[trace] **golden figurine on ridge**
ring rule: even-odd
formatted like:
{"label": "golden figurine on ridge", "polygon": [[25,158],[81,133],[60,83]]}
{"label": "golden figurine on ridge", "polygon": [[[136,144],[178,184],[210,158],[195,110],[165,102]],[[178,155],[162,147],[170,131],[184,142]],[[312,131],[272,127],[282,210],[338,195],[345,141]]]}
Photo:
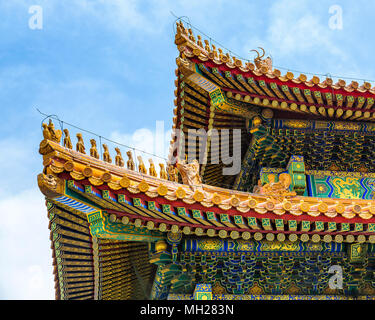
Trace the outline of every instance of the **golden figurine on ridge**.
{"label": "golden figurine on ridge", "polygon": [[159,163],[160,169],[160,178],[163,179],[167,180],[168,178],[167,171],[166,173],[165,167],[163,163]]}
{"label": "golden figurine on ridge", "polygon": [[143,160],[141,156],[137,156],[138,162],[139,162],[138,167],[139,172],[143,174],[147,174],[147,170],[143,162]]}
{"label": "golden figurine on ridge", "polygon": [[73,148],[68,129],[64,128],[66,129],[63,130],[65,135],[63,142],[64,147],[69,148],[67,149],[71,149]]}
{"label": "golden figurine on ridge", "polygon": [[77,133],[76,136],[78,140],[77,144],[76,145],[76,150],[81,153],[85,154],[85,149],[84,142],[82,136],[82,134],[81,133]]}
{"label": "golden figurine on ridge", "polygon": [[49,131],[51,136],[51,140],[57,143],[61,143],[60,142],[62,135],[62,131],[60,130],[56,130],[54,127],[54,125],[51,119],[49,120],[48,129]]}
{"label": "golden figurine on ridge", "polygon": [[130,150],[126,152],[127,156],[128,156],[127,165],[127,169],[132,170],[134,171],[135,169],[135,164],[132,156],[132,152]]}
{"label": "golden figurine on ridge", "polygon": [[43,135],[44,139],[49,140],[51,140],[59,144],[62,136],[62,131],[60,130],[55,130],[53,122],[52,122],[50,118],[48,126],[46,123],[44,123],[42,124],[43,130]]}
{"label": "golden figurine on ridge", "polygon": [[115,160],[115,164],[118,166],[123,167],[124,165],[124,160],[123,160],[121,152],[119,148],[117,147],[116,146],[115,150],[117,154],[116,155]]}
{"label": "golden figurine on ridge", "polygon": [[265,52],[263,48],[259,47],[263,52],[261,56],[257,50],[250,50],[257,53],[257,57],[255,59],[254,57],[254,62],[258,70],[260,70],[263,72],[272,72],[272,59],[269,57],[262,59],[265,55]]}
{"label": "golden figurine on ridge", "polygon": [[108,150],[108,146],[105,144],[102,145],[104,150],[103,155],[103,161],[110,163],[112,163],[112,160],[110,154]]}
{"label": "golden figurine on ridge", "polygon": [[260,187],[260,194],[264,195],[268,195],[275,198],[279,199],[280,198],[287,197],[296,196],[296,192],[295,191],[291,191],[290,192],[289,187],[291,183],[291,178],[289,174],[287,173],[283,173],[279,175],[279,181],[275,183],[275,176],[273,175],[269,175],[269,183],[265,184],[265,185]]}
{"label": "golden figurine on ridge", "polygon": [[167,168],[168,172],[169,180],[174,182],[178,182],[178,169],[176,168],[171,164],[169,164]]}
{"label": "golden figurine on ridge", "polygon": [[179,160],[176,164],[176,166],[182,178],[183,183],[190,186],[193,190],[194,189],[202,184],[202,180],[199,173],[200,166],[197,160],[195,158],[191,163],[187,163],[187,160]]}
{"label": "golden figurine on ridge", "polygon": [[90,152],[90,156],[95,158],[98,159],[99,159],[99,154],[97,150],[97,147],[95,139],[91,139],[90,141],[91,145]]}
{"label": "golden figurine on ridge", "polygon": [[157,177],[157,173],[155,169],[155,166],[152,159],[151,158],[149,159],[148,160],[150,164],[149,171],[149,175],[155,177]]}

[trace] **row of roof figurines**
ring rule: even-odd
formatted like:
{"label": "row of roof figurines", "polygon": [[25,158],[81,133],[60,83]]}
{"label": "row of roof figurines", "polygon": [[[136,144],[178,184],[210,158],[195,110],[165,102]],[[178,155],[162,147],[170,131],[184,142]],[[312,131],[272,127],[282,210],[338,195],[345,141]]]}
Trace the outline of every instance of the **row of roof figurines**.
{"label": "row of roof figurines", "polygon": [[[42,124],[43,130],[43,135],[44,139],[53,141],[60,144],[62,134],[61,130],[56,130],[52,121],[50,119],[48,125],[45,123]],[[167,166],[168,174],[163,163],[159,163],[160,169],[160,178],[178,182],[178,170],[172,165]],[[157,177],[157,173],[152,159],[149,159],[150,166],[148,172],[141,156],[137,156],[138,162],[138,171],[143,174],[148,174],[151,176]],[[86,148],[81,133],[76,133],[77,140],[76,147],[76,151],[86,155]],[[69,131],[65,128],[63,131],[64,133],[63,146],[68,149],[73,149],[73,144],[72,144]],[[90,156],[97,159],[101,159],[97,148],[97,144],[95,139],[90,139],[91,146],[90,149]],[[102,160],[108,163],[112,163],[112,159],[107,144],[102,144],[103,150]],[[115,166],[124,167],[125,163],[119,148],[115,147],[116,154],[115,159]],[[126,153],[128,157],[127,163],[127,169],[135,171],[136,164],[134,161],[132,152],[130,150]]]}
{"label": "row of roof figurines", "polygon": [[[277,77],[281,77],[281,71],[273,68],[271,56],[264,59],[265,53],[263,48],[259,47],[262,51],[262,55],[256,50],[250,50],[257,53],[257,57],[254,58],[254,64],[248,61],[244,67],[241,60],[234,56],[230,56],[229,53],[224,54],[221,48],[216,49],[216,45],[212,44],[210,49],[210,41],[204,39],[204,46],[203,44],[201,36],[197,35],[198,40],[195,39],[191,28],[186,29],[181,20],[176,23],[177,27],[176,38],[175,43],[178,45],[185,43],[185,39],[187,39],[194,45],[193,54],[198,56],[202,54],[219,63],[226,63],[228,66],[241,68],[244,71],[253,71],[255,70],[261,73],[270,74]],[[313,75],[312,79],[308,80],[306,74],[301,74],[296,80],[292,72],[288,71],[284,77],[288,80],[292,80],[312,85],[319,85],[324,87],[331,86],[340,89],[344,89],[349,92],[356,90],[363,92],[370,90],[375,94],[375,88],[371,89],[371,84],[365,81],[360,87],[358,82],[353,80],[349,85],[346,85],[346,81],[340,78],[337,83],[333,85],[333,80],[328,77],[321,83],[319,77]]]}
{"label": "row of roof figurines", "polygon": [[[160,178],[174,182],[179,182],[179,174],[181,177],[182,183],[189,186],[192,190],[201,189],[202,183],[202,179],[199,173],[200,165],[196,159],[188,163],[185,155],[185,160],[177,159],[176,165],[167,164],[167,172],[163,163],[159,163],[160,169]],[[289,191],[291,180],[289,174],[281,174],[278,182],[273,181],[262,186],[259,179],[258,185],[254,187],[254,193],[265,194],[276,197],[285,197],[296,196],[295,191]],[[54,123],[49,119],[49,124],[42,123],[44,140],[51,140],[56,143],[60,144],[63,131],[54,129]],[[150,166],[148,172],[141,156],[137,156],[138,162],[138,170],[141,174],[145,174],[153,177],[157,177],[157,173],[152,159],[149,159]],[[77,133],[76,151],[86,155],[84,142],[81,133]],[[64,134],[63,146],[68,149],[73,149],[73,146],[68,129],[63,129]],[[91,139],[90,156],[97,159],[100,158],[95,139]],[[115,165],[121,167],[125,167],[125,162],[122,157],[120,149],[116,147]],[[136,167],[131,150],[127,151],[128,158],[127,163],[127,169],[134,171]],[[102,158],[103,162],[112,163],[112,159],[109,152],[107,144],[103,144],[104,151]]]}
{"label": "row of roof figurines", "polygon": [[[166,171],[164,163],[159,163],[160,169],[159,175],[161,179],[169,180],[175,182],[179,182],[179,173],[183,183],[192,186],[202,185],[202,180],[199,174],[199,164],[197,160],[193,160],[191,163],[187,163],[187,159],[184,160],[178,159],[176,165],[168,164]],[[46,123],[42,123],[43,131],[43,136],[45,140],[50,140],[59,144],[61,143],[62,131],[60,130],[56,130],[53,123],[50,118],[48,126]],[[154,177],[158,176],[152,158],[148,159],[150,164],[148,172],[141,156],[137,156],[138,162],[138,171],[142,174],[147,174]],[[77,133],[76,151],[83,154],[86,154],[86,150],[81,133]],[[68,129],[64,128],[63,131],[64,133],[63,146],[68,149],[73,149],[73,146]],[[128,170],[134,171],[136,168],[136,164],[134,161],[132,151],[130,150],[126,152],[128,159],[126,164]],[[100,157],[95,139],[91,139],[90,156],[96,159],[100,159]],[[116,154],[115,159],[115,165],[121,167],[126,165],[119,148],[115,147]],[[112,159],[107,145],[102,143],[103,149],[102,161],[109,163],[112,163]]]}
{"label": "row of roof figurines", "polygon": [[[202,40],[200,35],[197,36],[198,40],[196,41],[191,28],[186,29],[180,20],[177,24],[177,32],[176,36],[178,37],[180,34],[184,34],[188,39],[194,43],[199,47],[205,50],[208,54],[212,53],[213,58],[219,58],[220,61],[230,63],[230,60],[232,57],[234,66],[242,66],[242,61],[238,59],[234,56],[230,57],[229,53],[223,54],[222,48],[218,48],[219,54],[217,53],[215,44],[211,44],[212,50],[208,40],[204,40],[205,45],[203,46]],[[257,57],[254,60],[255,65],[259,70],[263,70],[263,72],[270,72],[272,69],[272,59],[269,57],[263,60],[265,53],[264,49],[260,48],[263,52],[261,56],[257,50],[250,50],[257,53]],[[254,65],[248,62],[245,66],[252,70],[254,69]]]}

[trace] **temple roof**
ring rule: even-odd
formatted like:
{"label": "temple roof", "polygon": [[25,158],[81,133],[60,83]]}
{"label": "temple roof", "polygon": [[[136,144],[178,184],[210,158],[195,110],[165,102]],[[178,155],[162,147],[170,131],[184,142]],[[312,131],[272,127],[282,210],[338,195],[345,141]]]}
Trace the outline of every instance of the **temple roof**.
{"label": "temple roof", "polygon": [[201,36],[196,40],[190,29],[186,29],[182,23],[178,23],[175,42],[180,53],[177,63],[181,72],[183,65],[187,65],[189,62],[195,64],[198,72],[225,91],[227,96],[244,102],[284,111],[306,114],[312,117],[316,117],[371,121],[375,120],[375,110],[374,106],[375,90],[368,81],[361,84],[355,81],[348,84],[342,78],[335,84],[331,78],[327,78],[322,81],[316,75],[309,79],[303,73],[296,77],[291,71],[282,76],[280,70],[272,67],[272,61],[261,58],[265,55],[255,58],[254,63],[246,62],[228,54],[224,54],[222,49],[210,46],[208,40],[202,41]]}
{"label": "temple roof", "polygon": [[[322,236],[328,241],[336,235],[338,240],[343,240],[343,236],[353,235],[360,236],[361,241],[375,241],[375,236],[371,234],[375,229],[375,200],[333,199],[298,196],[277,191],[266,194],[235,191],[203,184],[198,190],[191,186],[126,169],[61,146],[53,141],[43,139],[39,153],[43,154],[45,170],[39,178],[39,185],[43,193],[53,202],[59,203],[63,208],[66,204],[65,200],[59,200],[62,196],[71,197],[71,193],[76,195],[85,206],[86,212],[93,212],[99,208],[114,216],[113,219],[164,232],[170,231],[212,235],[218,233],[220,237],[250,237],[256,234],[258,238],[269,233],[298,234],[301,239],[309,239],[309,235],[316,238]],[[56,177],[53,183],[49,182],[48,173]],[[360,230],[355,226],[361,225]],[[307,225],[303,227],[303,220]]]}
{"label": "temple roof", "polygon": [[[193,269],[182,273],[172,262],[174,256],[165,251],[166,245],[162,240],[177,241],[184,235],[182,246],[184,253],[180,258],[192,264],[198,256],[201,262],[222,257],[221,263],[236,262],[236,255],[247,253],[264,254],[266,258],[269,251],[276,251],[283,255],[299,257],[301,250],[309,255],[320,254],[329,262],[332,256],[336,259],[347,259],[345,251],[353,244],[355,250],[364,242],[370,243],[368,249],[371,255],[375,241],[375,200],[336,199],[298,196],[285,190],[271,188],[267,194],[242,192],[206,185],[195,186],[168,180],[164,177],[157,177],[153,171],[137,171],[123,168],[125,162],[117,160],[115,164],[85,154],[60,145],[58,139],[45,139],[41,142],[39,151],[43,156],[44,171],[38,177],[38,186],[45,196],[50,224],[56,295],[56,299],[144,299],[149,297],[153,277],[156,271],[154,264],[160,264],[163,275],[157,273],[154,281],[173,278],[172,292],[179,292],[181,285],[191,283],[190,277],[195,273],[206,272]],[[260,275],[259,285],[277,280]],[[258,294],[262,291],[256,282],[250,291]],[[229,253],[220,249],[224,243],[231,246]],[[310,288],[308,280],[297,291]],[[284,257],[281,261],[294,264],[294,260]],[[358,257],[350,253],[350,259],[356,263]],[[258,262],[250,256],[250,262],[255,266]],[[366,289],[361,287],[361,292],[373,292]],[[307,257],[309,263],[316,258]],[[368,278],[362,276],[360,284]],[[231,289],[227,282],[227,291]]]}
{"label": "temple roof", "polygon": [[[375,108],[373,108],[375,91],[367,81],[360,85],[354,81],[347,85],[343,79],[334,84],[332,79],[327,78],[322,81],[316,76],[309,79],[303,73],[296,78],[290,71],[284,75],[272,66],[272,61],[258,54],[253,63],[241,60],[224,52],[199,36],[195,37],[191,29],[187,29],[178,21],[175,41],[179,54],[177,59],[175,101],[173,128],[182,130],[185,137],[185,145],[189,145],[188,136],[188,129],[241,129],[241,151],[242,167],[253,171],[250,185],[254,185],[261,167],[282,167],[290,156],[298,153],[306,159],[309,169],[369,172],[373,166],[373,156]],[[222,146],[212,148],[209,143],[202,145],[197,140],[196,149],[203,147],[207,155],[207,162],[201,166],[201,174],[205,183],[226,188],[239,188],[238,182],[243,172],[236,176],[222,175],[222,169],[227,166],[221,162],[213,165],[210,160],[219,156]],[[255,152],[253,147],[256,142],[253,134],[260,129],[265,130],[260,140],[267,140],[266,148],[259,153]],[[255,118],[261,118],[264,122],[258,127],[254,127],[251,121]],[[233,151],[232,135],[229,140],[229,151]],[[176,151],[171,147],[170,156],[175,155]],[[249,161],[255,163],[255,167],[248,166]],[[171,146],[175,143],[176,139],[172,139]],[[355,159],[350,157],[356,153]],[[355,140],[355,146],[351,146]]]}
{"label": "temple roof", "polygon": [[[249,246],[267,246],[275,241],[277,249],[286,252],[294,245],[296,253],[303,249],[317,247],[312,251],[341,254],[355,242],[361,246],[368,244],[373,253],[375,241],[374,159],[375,114],[373,109],[375,90],[366,82],[360,86],[354,81],[348,85],[341,79],[335,84],[328,78],[321,82],[317,76],[309,80],[302,74],[297,78],[290,72],[284,75],[272,66],[272,61],[259,54],[254,63],[242,61],[203,41],[199,35],[197,40],[179,21],[175,41],[180,54],[177,59],[173,127],[182,131],[185,145],[196,145],[196,159],[200,157],[199,147],[203,147],[206,161],[186,172],[179,159],[176,165],[179,171],[168,163],[166,169],[161,164],[159,176],[152,161],[148,170],[139,156],[135,163],[130,150],[126,167],[119,148],[115,148],[117,154],[113,164],[107,145],[103,144],[104,153],[100,155],[96,147],[96,141],[91,139],[90,155],[86,154],[82,134],[77,134],[78,141],[74,152],[68,129],[64,129],[64,142],[60,144],[63,132],[54,129],[53,123],[43,125],[43,139],[38,150],[43,157],[43,172],[38,175],[38,186],[45,196],[50,224],[56,294],[57,299],[141,299],[149,296],[151,279],[157,270],[153,263],[163,265],[163,276],[157,274],[155,279],[172,277],[176,271],[172,262],[176,255],[165,252],[165,240],[172,245],[184,237],[183,246],[187,259],[192,259],[196,251],[205,255],[204,244],[221,243],[234,244],[235,252],[243,244],[249,252]],[[238,136],[233,135],[233,129],[239,129],[241,142],[241,171],[234,175],[223,175],[222,169],[228,166],[221,161],[215,164],[210,161],[222,155],[223,146],[233,155]],[[204,131],[230,129],[229,140],[216,145],[212,144],[212,137],[201,140],[203,133],[195,131],[195,141],[188,140],[191,129]],[[179,288],[187,276],[183,272],[170,288]],[[182,143],[174,150],[175,136],[171,142],[170,157],[175,156]],[[337,189],[332,181],[341,184]],[[208,255],[222,254],[221,250]]]}

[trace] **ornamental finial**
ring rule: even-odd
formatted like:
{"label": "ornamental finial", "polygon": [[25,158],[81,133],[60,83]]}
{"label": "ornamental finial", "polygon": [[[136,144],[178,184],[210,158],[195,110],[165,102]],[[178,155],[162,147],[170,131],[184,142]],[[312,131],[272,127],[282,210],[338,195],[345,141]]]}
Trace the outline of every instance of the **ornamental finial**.
{"label": "ornamental finial", "polygon": [[196,41],[191,28],[188,29],[189,35],[189,39],[193,42],[195,43]]}
{"label": "ornamental finial", "polygon": [[64,131],[64,135],[65,135],[63,142],[64,147],[69,148],[67,149],[71,149],[73,148],[68,129],[65,128],[63,131]]}
{"label": "ornamental finial", "polygon": [[150,164],[149,171],[149,175],[155,177],[157,177],[157,172],[156,174],[155,166],[152,159],[151,158],[149,159],[148,160]]}
{"label": "ornamental finial", "polygon": [[212,50],[213,53],[215,58],[217,58],[218,55],[216,50],[216,46],[213,44],[211,44]]}
{"label": "ornamental finial", "polygon": [[123,160],[121,152],[119,148],[117,147],[116,146],[115,151],[116,151],[115,164],[120,167],[123,167],[124,165],[124,160]]}
{"label": "ornamental finial", "polygon": [[110,163],[112,163],[112,158],[111,160],[110,154],[108,150],[108,146],[105,144],[102,145],[104,150],[103,155],[103,161]]}
{"label": "ornamental finial", "polygon": [[91,145],[90,152],[90,156],[95,158],[98,159],[99,159],[99,154],[97,150],[97,147],[95,139],[91,139],[90,141]]}
{"label": "ornamental finial", "polygon": [[291,183],[291,178],[289,174],[287,173],[283,173],[279,175],[279,181],[275,183],[275,176],[273,175],[269,175],[269,183],[268,183],[263,186],[259,185],[260,193],[260,194],[270,196],[270,197],[281,201],[284,197],[285,198],[293,196],[297,196],[295,191],[289,191],[289,187]]}
{"label": "ornamental finial", "polygon": [[264,73],[272,72],[272,59],[268,56],[267,58],[263,59],[263,58],[265,55],[265,51],[263,48],[259,47],[258,48],[262,50],[262,55],[256,50],[250,50],[257,53],[257,57],[255,59],[254,57],[254,62],[258,70],[259,70]]}
{"label": "ornamental finial", "polygon": [[202,180],[199,173],[200,166],[198,161],[195,158],[191,163],[187,163],[187,161],[186,160],[178,161],[176,164],[178,170],[182,178],[183,183],[190,186],[191,188],[195,189],[195,187],[199,186],[202,184]]}
{"label": "ornamental finial", "polygon": [[42,124],[43,130],[43,135],[44,139],[51,140],[59,144],[62,136],[62,131],[60,130],[55,130],[53,122],[52,122],[50,118],[48,125],[44,123]]}
{"label": "ornamental finial", "polygon": [[163,163],[159,163],[160,169],[160,178],[162,179],[166,179],[167,181],[168,177]]}
{"label": "ornamental finial", "polygon": [[176,168],[171,164],[169,164],[168,167],[167,166],[169,180],[174,182],[178,182],[178,172],[177,168]]}
{"label": "ornamental finial", "polygon": [[135,169],[135,164],[133,158],[132,153],[130,150],[126,153],[128,157],[127,164],[127,169],[132,170],[134,171]]}
{"label": "ornamental finial", "polygon": [[200,35],[198,35],[197,38],[198,38],[197,43],[198,46],[202,48],[203,48],[203,45],[202,40]]}
{"label": "ornamental finial", "polygon": [[188,33],[186,29],[181,20],[180,20],[179,24],[183,34],[188,35]]}
{"label": "ornamental finial", "polygon": [[205,50],[208,52],[212,51],[211,50],[209,45],[209,41],[205,39],[204,41],[205,45]]}
{"label": "ornamental finial", "polygon": [[137,156],[138,162],[138,168],[139,172],[143,174],[147,174],[147,170],[144,164],[143,160],[141,156]]}
{"label": "ornamental finial", "polygon": [[43,130],[43,135],[44,139],[49,140],[51,139],[50,130],[49,132],[48,125],[45,123],[42,124]]}
{"label": "ornamental finial", "polygon": [[77,144],[76,145],[76,150],[81,153],[85,154],[85,149],[84,142],[82,136],[82,134],[81,133],[77,133],[76,136],[78,140]]}

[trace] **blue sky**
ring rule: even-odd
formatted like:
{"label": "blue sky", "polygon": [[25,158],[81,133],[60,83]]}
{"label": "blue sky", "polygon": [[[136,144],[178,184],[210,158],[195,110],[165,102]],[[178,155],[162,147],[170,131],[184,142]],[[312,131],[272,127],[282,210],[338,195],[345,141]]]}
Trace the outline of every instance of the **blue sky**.
{"label": "blue sky", "polygon": [[[42,136],[40,125],[42,118],[35,107],[48,114],[57,114],[60,118],[106,137],[110,137],[152,151],[152,139],[147,134],[154,131],[157,120],[163,120],[165,131],[171,127],[173,112],[174,86],[177,51],[174,43],[172,10],[177,16],[189,16],[191,23],[242,57],[252,58],[251,49],[261,46],[272,56],[274,65],[307,72],[371,79],[375,79],[373,54],[374,48],[372,23],[375,4],[368,1],[318,1],[287,0],[281,1],[180,1],[59,0],[0,0],[0,166],[1,170],[0,201],[1,222],[0,227],[0,299],[53,299],[54,295],[48,225],[48,221],[43,197],[37,188],[36,175],[42,171],[42,158],[37,152]],[[40,5],[43,10],[43,29],[35,30],[29,29],[30,5]],[[329,29],[329,7],[339,4],[342,9],[343,28],[338,30]],[[143,132],[149,139],[138,139]]]}

